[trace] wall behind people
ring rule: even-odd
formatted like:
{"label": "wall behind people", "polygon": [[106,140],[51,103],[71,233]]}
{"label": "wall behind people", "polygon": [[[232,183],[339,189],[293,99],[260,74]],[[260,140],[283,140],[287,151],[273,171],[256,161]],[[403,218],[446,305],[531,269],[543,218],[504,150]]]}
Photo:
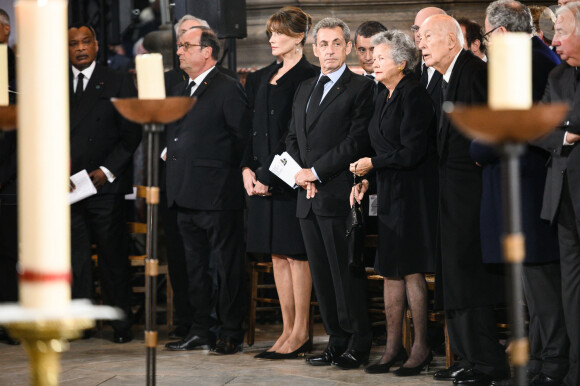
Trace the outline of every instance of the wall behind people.
{"label": "wall behind people", "polygon": [[[428,4],[415,0],[410,0],[402,2],[393,2],[385,1],[380,4],[372,0],[359,0],[355,2],[333,1],[330,5],[326,2],[317,3],[310,0],[297,0],[292,4],[300,7],[311,15],[314,23],[325,17],[334,16],[343,19],[353,30],[364,21],[373,20],[379,21],[389,29],[399,29],[410,33],[409,27],[413,22],[416,13],[419,9],[432,5],[442,8],[454,17],[464,17],[474,20],[483,26],[485,10],[490,1],[468,0]],[[238,68],[262,67],[272,62],[268,42],[264,35],[264,26],[268,17],[276,10],[289,2],[282,0],[246,0],[247,14],[247,31],[248,37],[237,42],[237,58]],[[312,52],[312,37],[310,36],[304,50],[308,60],[313,63],[317,61]],[[358,66],[357,56],[353,53],[347,57],[347,65],[352,66]],[[550,1],[537,1],[529,2],[530,4],[550,6],[556,4],[556,0]]]}

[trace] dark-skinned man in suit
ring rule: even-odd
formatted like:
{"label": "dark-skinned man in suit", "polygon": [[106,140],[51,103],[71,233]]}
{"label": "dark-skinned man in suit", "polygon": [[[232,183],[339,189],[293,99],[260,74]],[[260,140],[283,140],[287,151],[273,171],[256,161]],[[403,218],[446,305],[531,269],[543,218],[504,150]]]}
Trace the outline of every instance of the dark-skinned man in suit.
{"label": "dark-skinned man in suit", "polygon": [[327,18],[320,21],[313,29],[315,55],[319,58],[321,69],[319,76],[303,82],[296,91],[291,122],[287,139],[287,152],[304,168],[295,175],[296,184],[302,188],[298,193],[297,213],[306,248],[309,263],[325,329],[330,336],[328,346],[322,354],[307,358],[310,365],[334,365],[344,369],[357,368],[368,361],[371,342],[371,333],[367,315],[365,290],[366,278],[364,271],[354,272],[349,270],[345,235],[352,176],[349,172],[349,164],[357,160],[368,147],[367,127],[373,111],[373,82],[362,76],[352,73],[346,66],[345,61],[352,48],[349,27],[341,19]]}
{"label": "dark-skinned man in suit", "polygon": [[72,65],[70,75],[70,135],[71,175],[85,169],[97,190],[97,194],[71,205],[71,260],[73,276],[72,291],[73,298],[90,298],[92,293],[92,279],[91,244],[96,244],[101,280],[103,303],[121,308],[125,313],[125,319],[111,322],[114,329],[114,343],[124,343],[133,339],[130,330],[132,316],[131,309],[130,269],[128,257],[129,245],[124,208],[125,204],[124,195],[132,191],[132,155],[141,141],[141,131],[139,126],[126,120],[116,110],[109,99],[135,97],[136,91],[133,80],[129,75],[109,69],[96,63],[98,44],[94,30],[90,26],[78,24],[69,28],[69,59]]}
{"label": "dark-skinned man in suit", "polygon": [[[487,384],[509,378],[509,370],[504,349],[495,337],[495,323],[493,306],[503,301],[503,276],[490,271],[482,262],[480,232],[481,169],[472,160],[469,153],[471,140],[459,132],[446,115],[441,115],[437,141],[439,156],[440,203],[439,208],[439,240],[440,256],[438,264],[436,297],[443,299],[451,348],[461,359],[457,366],[435,373],[434,378],[452,380],[456,384]],[[463,50],[463,34],[457,21],[448,15],[434,15],[426,19],[420,27],[420,48],[426,64],[442,74],[442,100],[467,104],[485,104],[487,100],[487,65],[469,51]]]}
{"label": "dark-skinned man in suit", "polygon": [[[180,61],[180,66],[188,75],[188,79],[176,85],[171,94],[197,97],[197,103],[181,120],[169,126],[167,131],[166,176],[168,206],[177,208],[178,227],[184,243],[186,267],[189,278],[189,298],[193,312],[192,324],[186,337],[179,341],[167,343],[166,348],[173,351],[207,348],[218,354],[232,354],[241,350],[244,333],[243,326],[246,311],[244,285],[243,224],[244,193],[240,170],[240,165],[251,123],[246,96],[240,83],[215,68],[219,53],[219,43],[213,31],[206,27],[194,27],[179,36],[177,53]],[[217,318],[212,314],[214,297],[210,259],[215,259],[213,265],[217,268],[219,281]],[[214,335],[219,326],[219,336]]]}
{"label": "dark-skinned man in suit", "polygon": [[563,62],[551,71],[542,101],[545,103],[566,102],[571,106],[568,114],[561,126],[545,137],[535,143],[550,152],[551,157],[548,166],[541,216],[553,224],[557,224],[560,254],[562,297],[565,324],[570,342],[569,361],[569,370],[563,381],[566,385],[580,385],[580,224],[580,146],[580,76],[579,72],[580,62],[580,3],[571,2],[558,8],[554,37],[552,43]]}

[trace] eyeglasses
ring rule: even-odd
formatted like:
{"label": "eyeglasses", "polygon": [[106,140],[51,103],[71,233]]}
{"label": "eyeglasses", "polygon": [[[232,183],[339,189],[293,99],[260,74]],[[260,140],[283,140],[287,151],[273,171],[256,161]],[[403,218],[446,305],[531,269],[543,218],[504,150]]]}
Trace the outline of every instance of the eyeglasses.
{"label": "eyeglasses", "polygon": [[205,47],[205,45],[195,44],[194,44],[186,42],[184,43],[178,43],[177,45],[177,49],[178,51],[181,47],[185,51],[192,47]]}
{"label": "eyeglasses", "polygon": [[491,34],[499,28],[502,26],[498,26],[494,28],[489,31],[482,36],[483,38],[488,39],[490,34]]}
{"label": "eyeglasses", "polygon": [[415,33],[419,31],[420,27],[421,26],[413,25],[410,27],[411,31]]}

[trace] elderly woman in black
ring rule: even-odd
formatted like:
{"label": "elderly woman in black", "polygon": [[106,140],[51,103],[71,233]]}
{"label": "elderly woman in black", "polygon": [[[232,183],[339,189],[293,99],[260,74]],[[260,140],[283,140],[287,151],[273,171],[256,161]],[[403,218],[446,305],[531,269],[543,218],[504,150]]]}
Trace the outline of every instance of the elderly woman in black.
{"label": "elderly woman in black", "polygon": [[[373,170],[377,188],[378,212],[378,244],[375,268],[384,278],[384,296],[387,325],[387,343],[384,353],[378,362],[366,368],[366,373],[386,373],[398,360],[405,363],[393,373],[399,376],[416,375],[432,361],[432,355],[426,341],[427,317],[427,289],[423,273],[433,271],[434,265],[437,204],[437,172],[435,134],[436,122],[433,104],[426,90],[411,75],[418,58],[418,53],[412,40],[404,32],[394,30],[376,34],[372,39],[375,77],[387,87],[377,98],[374,115],[369,125],[369,133],[375,156],[360,159],[350,165],[351,171],[362,177]],[[402,344],[402,327],[403,313],[407,303],[413,315],[415,339],[408,359]],[[369,180],[365,179],[352,189],[351,202],[360,201],[369,187]]]}
{"label": "elderly woman in black", "polygon": [[285,151],[285,142],[291,114],[294,94],[299,83],[318,74],[318,69],[310,64],[303,55],[303,48],[311,23],[311,17],[297,7],[284,7],[269,18],[267,25],[273,57],[282,58],[282,62],[263,71],[250,104],[254,105],[253,130],[242,170],[245,189],[249,197],[247,251],[253,253],[272,254],[274,275],[282,312],[283,332],[272,347],[255,357],[270,359],[290,359],[311,351],[312,345],[308,335],[308,322],[312,280],[296,212],[297,195],[295,191],[271,173],[269,167],[275,154],[280,154]]}

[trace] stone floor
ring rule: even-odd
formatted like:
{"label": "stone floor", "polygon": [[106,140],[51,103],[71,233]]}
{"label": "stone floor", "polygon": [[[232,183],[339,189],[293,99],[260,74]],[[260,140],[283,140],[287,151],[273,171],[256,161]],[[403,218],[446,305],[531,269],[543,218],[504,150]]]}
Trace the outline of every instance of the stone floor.
{"label": "stone floor", "polygon": [[[416,377],[400,378],[391,374],[371,375],[364,373],[363,369],[346,371],[333,367],[314,367],[306,365],[302,359],[277,361],[257,360],[252,356],[270,346],[281,330],[281,325],[259,326],[256,332],[256,343],[251,347],[245,345],[243,353],[226,356],[218,356],[210,354],[205,350],[182,352],[172,352],[162,349],[167,340],[167,332],[161,328],[159,347],[157,351],[157,385],[223,385],[227,384],[248,385],[338,385],[361,384],[419,385],[449,384],[434,381],[431,376],[434,371],[444,367],[444,357],[436,356],[429,370]],[[144,385],[146,380],[145,348],[143,342],[143,328],[138,326],[134,328],[136,339],[129,343],[120,345],[109,342],[113,332],[106,327],[99,331],[90,339],[71,342],[69,351],[62,355],[61,385],[78,385],[87,386],[96,385],[119,386]],[[27,358],[22,346],[9,346],[0,342],[0,385],[26,385],[28,381],[28,365]],[[315,325],[314,353],[325,349],[327,339],[321,325]],[[383,346],[373,346],[371,362],[379,357],[383,349]]]}

